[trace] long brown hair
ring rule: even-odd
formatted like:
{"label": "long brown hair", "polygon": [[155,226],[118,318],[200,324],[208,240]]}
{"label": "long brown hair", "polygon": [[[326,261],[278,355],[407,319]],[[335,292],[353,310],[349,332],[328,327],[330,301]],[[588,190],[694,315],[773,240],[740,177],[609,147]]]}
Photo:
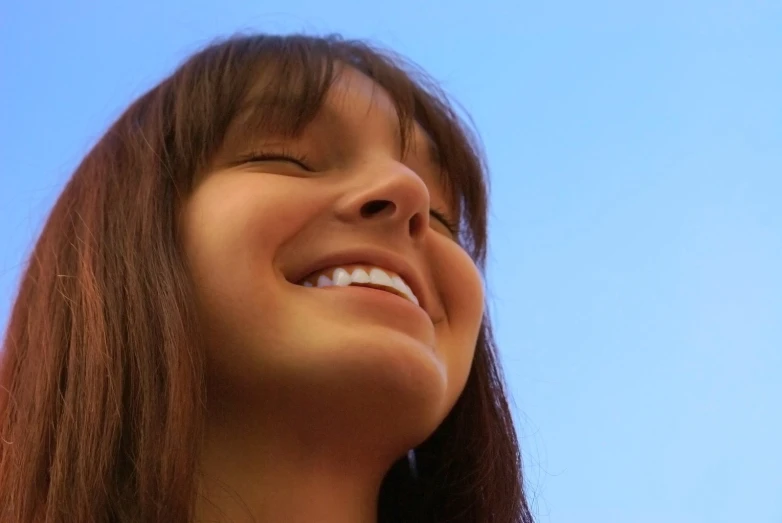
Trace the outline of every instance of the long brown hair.
{"label": "long brown hair", "polygon": [[[422,124],[442,153],[441,163],[463,227],[459,240],[483,271],[487,247],[487,181],[482,153],[473,134],[436,85],[424,73],[397,56],[360,41],[351,41],[338,37],[240,35],[213,44],[188,59],[173,74],[134,102],[117,120],[76,169],[50,213],[24,271],[3,342],[0,375],[0,519],[5,523],[52,522],[192,522],[194,515],[198,450],[204,428],[205,372],[191,286],[176,231],[177,211],[238,117],[248,133],[274,129],[296,135],[316,115],[334,78],[335,67],[343,63],[359,69],[385,88],[395,103],[404,145],[414,121]],[[485,315],[465,391],[440,427],[416,450],[418,477],[411,477],[404,457],[391,468],[381,487],[378,511],[379,522],[533,522],[522,484],[521,457],[488,319]]]}

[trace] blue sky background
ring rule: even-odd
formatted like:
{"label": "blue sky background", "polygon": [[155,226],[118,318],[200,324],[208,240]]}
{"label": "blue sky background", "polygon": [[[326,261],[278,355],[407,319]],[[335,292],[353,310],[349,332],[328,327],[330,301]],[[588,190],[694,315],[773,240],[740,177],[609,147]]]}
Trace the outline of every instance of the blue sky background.
{"label": "blue sky background", "polygon": [[664,522],[782,522],[782,57],[782,2],[753,0],[632,2],[409,0],[389,2],[291,0],[281,3],[242,0],[98,2],[4,1],[0,7],[0,318],[4,332],[21,268],[58,193],[80,159],[124,108],[204,43],[237,30],[330,32],[370,39],[406,55],[429,71],[473,118],[486,147],[492,174],[490,299],[522,443],[528,492],[540,523]]}

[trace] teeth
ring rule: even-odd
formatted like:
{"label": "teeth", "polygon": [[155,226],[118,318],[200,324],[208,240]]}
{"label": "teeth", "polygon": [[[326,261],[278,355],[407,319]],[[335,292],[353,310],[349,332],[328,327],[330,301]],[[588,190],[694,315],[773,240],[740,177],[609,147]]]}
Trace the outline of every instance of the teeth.
{"label": "teeth", "polygon": [[[376,267],[370,268],[368,273],[365,268],[359,267],[354,267],[351,272],[347,269],[343,267],[338,267],[333,269],[332,276],[330,279],[326,274],[320,274],[314,286],[321,288],[323,287],[338,286],[344,287],[354,283],[364,284],[369,283],[379,286],[393,288],[418,306],[419,301],[405,281],[399,276]],[[306,280],[301,284],[308,287],[313,287],[312,282]]]}
{"label": "teeth", "polygon": [[352,276],[352,281],[355,283],[370,283],[370,276],[363,268],[358,268],[353,271]]}
{"label": "teeth", "polygon": [[398,290],[402,292],[409,298],[417,305],[420,303],[409,287],[402,278],[396,275],[391,278],[393,286]]}
{"label": "teeth", "polygon": [[372,268],[369,273],[370,281],[371,283],[384,286],[393,287],[393,283],[391,277],[382,270],[378,268]]}
{"label": "teeth", "polygon": [[334,285],[339,286],[349,286],[352,281],[351,276],[344,268],[337,268],[333,274],[333,279]]}

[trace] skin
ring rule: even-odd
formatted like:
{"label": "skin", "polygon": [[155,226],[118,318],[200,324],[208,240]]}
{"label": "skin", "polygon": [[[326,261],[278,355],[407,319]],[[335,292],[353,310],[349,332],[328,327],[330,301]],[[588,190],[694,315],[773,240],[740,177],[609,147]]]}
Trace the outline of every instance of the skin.
{"label": "skin", "polygon": [[[463,390],[473,357],[483,310],[483,288],[479,271],[442,223],[430,215],[430,207],[448,210],[448,203],[427,150],[427,134],[416,125],[414,152],[401,159],[394,105],[383,89],[355,69],[344,68],[328,95],[323,109],[301,137],[285,142],[286,150],[305,155],[312,174],[293,162],[281,160],[237,164],[248,140],[227,140],[208,173],[182,207],[180,228],[185,254],[197,292],[197,305],[205,334],[208,382],[207,429],[202,446],[197,521],[375,522],[380,483],[394,461],[428,437],[444,419]],[[419,276],[428,313],[399,297],[379,290],[306,288],[288,280],[322,257],[352,248],[389,251],[404,259]],[[279,152],[279,139],[257,137],[253,150]]]}

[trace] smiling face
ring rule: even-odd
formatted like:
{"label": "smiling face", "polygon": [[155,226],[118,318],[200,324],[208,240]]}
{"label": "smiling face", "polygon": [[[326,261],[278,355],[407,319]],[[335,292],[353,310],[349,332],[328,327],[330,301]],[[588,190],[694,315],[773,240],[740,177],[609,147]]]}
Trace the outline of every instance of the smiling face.
{"label": "smiling face", "polygon": [[[337,78],[316,117],[296,139],[261,136],[234,140],[241,129],[233,129],[209,170],[185,202],[180,223],[185,254],[196,289],[199,314],[205,334],[209,398],[223,410],[244,411],[271,430],[276,424],[326,437],[330,431],[370,431],[398,440],[398,452],[422,441],[442,422],[462,391],[470,368],[483,312],[483,291],[479,271],[437,213],[453,216],[426,133],[417,125],[412,137],[416,145],[402,159],[394,105],[384,90],[363,74],[346,67]],[[318,283],[333,282],[336,268],[344,268],[336,285],[318,288]],[[357,269],[374,278],[367,282]]]}

